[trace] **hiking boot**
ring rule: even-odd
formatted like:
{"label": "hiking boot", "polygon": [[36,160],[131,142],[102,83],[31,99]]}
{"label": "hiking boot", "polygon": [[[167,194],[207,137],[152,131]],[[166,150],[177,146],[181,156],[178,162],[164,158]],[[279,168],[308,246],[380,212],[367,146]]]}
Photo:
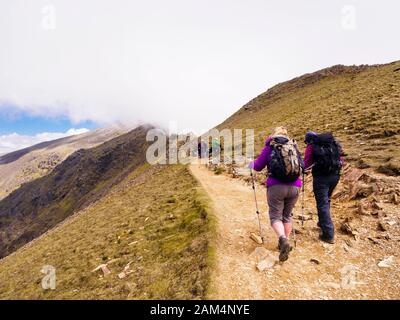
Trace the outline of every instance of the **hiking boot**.
{"label": "hiking boot", "polygon": [[334,242],[335,244],[334,237],[330,237],[323,234],[320,234],[319,239],[324,242],[331,244],[334,244]]}
{"label": "hiking boot", "polygon": [[[280,247],[281,247],[279,242],[277,247],[278,251],[280,251]],[[294,250],[293,249],[292,245],[291,247],[290,245],[290,251]],[[288,241],[289,243],[289,240]]]}
{"label": "hiking boot", "polygon": [[287,260],[289,256],[289,254],[292,248],[289,243],[287,239],[285,237],[281,237],[280,239],[279,237],[279,242],[278,246],[280,251],[279,257],[279,261],[281,261],[282,262]]}

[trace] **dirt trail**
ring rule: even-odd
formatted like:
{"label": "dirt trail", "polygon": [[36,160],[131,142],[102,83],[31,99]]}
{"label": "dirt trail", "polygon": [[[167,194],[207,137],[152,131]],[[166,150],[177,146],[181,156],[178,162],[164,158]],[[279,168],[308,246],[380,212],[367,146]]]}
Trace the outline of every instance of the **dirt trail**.
{"label": "dirt trail", "polygon": [[[305,222],[305,228],[301,227],[300,221],[295,219],[296,228],[302,233],[297,235],[297,247],[292,252],[288,261],[282,264],[276,262],[274,266],[261,272],[256,269],[257,262],[253,253],[256,248],[261,246],[252,241],[249,237],[250,232],[258,232],[258,225],[251,186],[241,179],[234,179],[222,174],[216,175],[204,166],[192,164],[190,168],[193,175],[197,178],[212,200],[217,222],[216,253],[216,265],[212,275],[210,299],[375,299],[391,299],[400,297],[398,286],[400,279],[396,263],[392,268],[378,268],[377,263],[382,255],[391,253],[384,252],[378,247],[369,250],[371,244],[366,241],[351,241],[348,236],[337,233],[337,239],[334,245],[325,244],[317,240],[318,232],[315,219]],[[265,240],[263,247],[269,250],[278,259],[277,240],[269,226],[265,193],[265,187],[257,185],[257,193]],[[315,210],[313,199],[306,196],[306,206]],[[300,200],[294,212],[295,217],[300,214]],[[333,211],[341,209],[334,202]]]}

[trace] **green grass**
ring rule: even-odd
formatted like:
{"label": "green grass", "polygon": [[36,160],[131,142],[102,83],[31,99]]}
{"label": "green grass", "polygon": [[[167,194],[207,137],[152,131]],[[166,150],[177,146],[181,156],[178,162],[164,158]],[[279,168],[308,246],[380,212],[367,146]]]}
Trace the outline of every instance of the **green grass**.
{"label": "green grass", "polygon": [[[214,224],[207,198],[186,167],[182,165],[153,167],[146,165],[139,168],[108,193],[105,197],[66,221],[62,225],[13,254],[0,261],[0,299],[202,299],[206,298],[209,284],[209,273],[213,258],[212,244]],[[56,268],[57,286],[55,290],[42,290],[40,281],[44,275],[39,272],[44,265],[51,265]],[[118,259],[109,265],[111,272],[108,276],[102,277],[100,272],[91,272],[98,265],[114,259]],[[118,275],[130,261],[132,272],[126,279],[119,279]]]}
{"label": "green grass", "polygon": [[217,129],[230,128],[255,128],[256,152],[260,152],[266,138],[276,126],[284,125],[288,128],[289,134],[299,141],[300,146],[303,146],[304,135],[308,129],[319,132],[332,131],[343,144],[348,155],[347,160],[358,166],[369,167],[384,173],[394,175],[400,175],[400,71],[393,71],[400,67],[400,60],[390,64],[365,68],[358,72],[338,72],[334,75],[320,78],[317,74],[299,78],[279,85],[262,94],[251,101],[220,125]]}

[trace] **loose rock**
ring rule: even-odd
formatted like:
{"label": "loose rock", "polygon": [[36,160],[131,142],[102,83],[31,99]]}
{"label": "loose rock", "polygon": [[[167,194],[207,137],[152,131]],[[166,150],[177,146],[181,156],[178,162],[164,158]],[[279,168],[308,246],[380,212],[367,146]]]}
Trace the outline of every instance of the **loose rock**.
{"label": "loose rock", "polygon": [[353,230],[349,223],[348,222],[344,222],[344,224],[343,222],[340,229],[343,233],[351,235],[353,234]]}
{"label": "loose rock", "polygon": [[353,190],[351,195],[350,198],[352,200],[360,198],[365,198],[372,194],[374,191],[374,189],[372,185],[370,185],[363,183],[358,183],[353,186]]}
{"label": "loose rock", "polygon": [[270,256],[262,260],[256,265],[257,269],[261,272],[267,269],[270,269],[274,267],[276,260],[274,257]]}
{"label": "loose rock", "polygon": [[383,259],[378,263],[378,267],[385,268],[390,268],[394,262],[394,256],[388,256]]}
{"label": "loose rock", "polygon": [[383,221],[379,221],[378,224],[378,228],[377,226],[378,231],[388,231],[387,223]]}
{"label": "loose rock", "polygon": [[250,258],[257,260],[255,261],[258,262],[259,262],[265,258],[269,256],[270,252],[270,251],[263,247],[256,247],[254,251],[250,254]]}
{"label": "loose rock", "polygon": [[96,272],[100,270],[102,271],[104,276],[106,276],[110,274],[111,272],[109,268],[108,269],[107,264],[102,264],[100,265],[94,269],[93,268],[92,272]]}
{"label": "loose rock", "polygon": [[393,204],[398,205],[400,204],[400,200],[396,193],[394,193],[396,192],[392,193],[391,198],[392,199],[390,199]]}
{"label": "loose rock", "polygon": [[262,238],[260,238],[262,237],[254,233],[250,233],[250,238],[254,241],[259,244],[262,244],[263,242]]}

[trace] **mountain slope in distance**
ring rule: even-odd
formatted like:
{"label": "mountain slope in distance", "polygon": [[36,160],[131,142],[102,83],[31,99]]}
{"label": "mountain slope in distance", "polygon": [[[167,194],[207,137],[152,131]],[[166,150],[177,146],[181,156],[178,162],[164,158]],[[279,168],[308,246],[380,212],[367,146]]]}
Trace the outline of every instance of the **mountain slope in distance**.
{"label": "mountain slope in distance", "polygon": [[88,149],[81,149],[75,152],[64,161],[53,169],[50,174],[25,184],[0,201],[0,257],[3,257],[50,229],[78,210],[90,204],[104,195],[112,185],[116,184],[134,169],[144,164],[146,160],[145,156],[148,144],[145,139],[148,127],[141,126],[125,134],[104,143],[94,148]]}
{"label": "mountain slope in distance", "polygon": [[67,137],[51,141],[45,142],[0,156],[0,200],[9,194],[23,184],[46,175],[57,165],[67,158],[70,154],[79,149],[86,149],[94,147],[129,131],[127,127],[119,125],[97,129],[83,134]]}

